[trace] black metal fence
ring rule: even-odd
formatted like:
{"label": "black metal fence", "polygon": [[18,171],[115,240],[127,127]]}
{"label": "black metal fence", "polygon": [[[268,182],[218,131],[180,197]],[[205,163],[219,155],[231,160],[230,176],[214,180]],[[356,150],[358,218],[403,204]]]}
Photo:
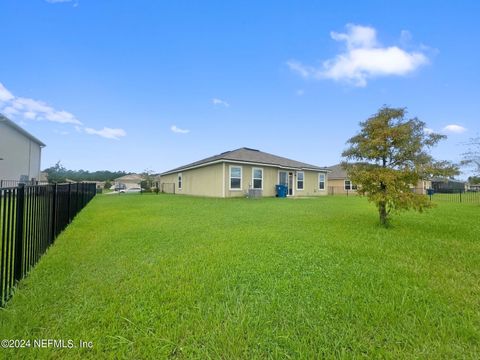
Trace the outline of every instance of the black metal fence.
{"label": "black metal fence", "polygon": [[22,279],[38,261],[60,232],[65,229],[78,212],[95,196],[96,190],[95,183],[74,183],[70,184],[34,185],[23,185],[0,188],[0,236],[1,240],[0,257],[0,306],[3,306],[12,295],[16,283]]}
{"label": "black metal fence", "polygon": [[448,190],[444,190],[440,191],[435,191],[429,196],[432,201],[446,202],[467,203],[475,203],[480,204],[480,192],[476,191],[467,191],[455,189]]}

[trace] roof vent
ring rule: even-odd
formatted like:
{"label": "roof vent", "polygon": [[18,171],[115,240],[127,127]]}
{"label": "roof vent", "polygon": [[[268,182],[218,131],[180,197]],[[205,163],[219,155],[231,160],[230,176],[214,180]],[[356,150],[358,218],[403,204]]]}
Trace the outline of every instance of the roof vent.
{"label": "roof vent", "polygon": [[260,150],[251,148],[245,147],[242,149],[253,151],[260,152],[258,151]]}

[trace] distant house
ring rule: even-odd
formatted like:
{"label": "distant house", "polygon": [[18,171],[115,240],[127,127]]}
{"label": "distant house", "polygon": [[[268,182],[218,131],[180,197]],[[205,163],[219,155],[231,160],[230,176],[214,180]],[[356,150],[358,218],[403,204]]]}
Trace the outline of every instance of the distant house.
{"label": "distant house", "polygon": [[[340,165],[342,164],[338,164],[327,168],[331,171],[328,175],[329,187],[329,194],[333,195],[338,194],[343,194],[356,193],[357,189],[357,185],[352,182],[348,177],[346,170]],[[431,188],[431,180],[419,180],[417,184],[411,186],[412,191],[419,194],[427,194],[427,189]]]}
{"label": "distant house", "polygon": [[6,117],[0,114],[0,180],[13,180],[17,181],[40,180],[41,151],[45,144],[22,128]]}
{"label": "distant house", "polygon": [[427,179],[425,180],[419,180],[417,184],[415,186],[411,186],[412,189],[415,193],[420,194],[426,195],[428,193],[427,190],[432,188],[432,181]]}
{"label": "distant house", "polygon": [[134,174],[132,174],[124,175],[124,176],[114,179],[114,182],[113,189],[118,190],[127,190],[133,188],[137,188],[141,186],[141,183],[144,179],[141,175],[132,173]]}
{"label": "distant house", "polygon": [[476,192],[480,191],[480,184],[468,184],[468,188],[470,191],[474,191]]}
{"label": "distant house", "polygon": [[328,169],[289,159],[257,150],[246,147],[229,151],[170,170],[160,174],[161,189],[167,192],[174,192],[178,194],[183,194],[216,197],[237,197],[244,196],[253,191],[262,196],[276,196],[276,184],[287,186],[287,196],[297,197],[326,195],[328,184],[327,177]]}
{"label": "distant house", "polygon": [[341,194],[356,193],[357,185],[355,184],[348,178],[346,170],[343,168],[341,164],[337,164],[326,168],[330,170],[330,172],[328,175],[328,180],[329,184],[328,191],[331,195],[337,194]]}
{"label": "distant house", "polygon": [[438,193],[443,193],[462,192],[466,191],[467,187],[467,183],[464,181],[454,179],[439,177],[435,177],[431,179],[432,188]]}

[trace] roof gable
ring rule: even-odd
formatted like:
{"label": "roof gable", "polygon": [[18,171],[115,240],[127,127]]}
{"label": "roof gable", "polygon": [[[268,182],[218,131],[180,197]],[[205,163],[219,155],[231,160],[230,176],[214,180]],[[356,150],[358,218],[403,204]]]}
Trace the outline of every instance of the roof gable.
{"label": "roof gable", "polygon": [[45,144],[38,139],[32,135],[15,123],[6,117],[4,115],[0,114],[0,122],[2,122],[9,126],[15,130],[31,140],[32,141],[38,144],[42,147],[46,146]]}
{"label": "roof gable", "polygon": [[347,173],[345,169],[343,168],[341,164],[337,164],[329,167],[327,168],[331,171],[328,175],[328,179],[347,179]]}

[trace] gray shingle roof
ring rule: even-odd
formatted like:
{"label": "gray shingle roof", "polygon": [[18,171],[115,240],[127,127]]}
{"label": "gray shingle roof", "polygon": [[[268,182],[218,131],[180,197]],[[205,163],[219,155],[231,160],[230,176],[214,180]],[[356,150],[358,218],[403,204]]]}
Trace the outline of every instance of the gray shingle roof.
{"label": "gray shingle roof", "polygon": [[213,162],[227,161],[234,162],[236,161],[254,163],[292,169],[308,169],[322,171],[329,171],[324,167],[320,167],[313,165],[293,160],[267,153],[254,149],[245,147],[230,151],[229,151],[203,159],[162,173],[161,175],[165,175],[177,172],[191,168],[204,166]]}
{"label": "gray shingle roof", "polygon": [[327,168],[331,171],[328,175],[328,179],[347,179],[347,173],[343,168],[341,164],[337,164],[329,167]]}

